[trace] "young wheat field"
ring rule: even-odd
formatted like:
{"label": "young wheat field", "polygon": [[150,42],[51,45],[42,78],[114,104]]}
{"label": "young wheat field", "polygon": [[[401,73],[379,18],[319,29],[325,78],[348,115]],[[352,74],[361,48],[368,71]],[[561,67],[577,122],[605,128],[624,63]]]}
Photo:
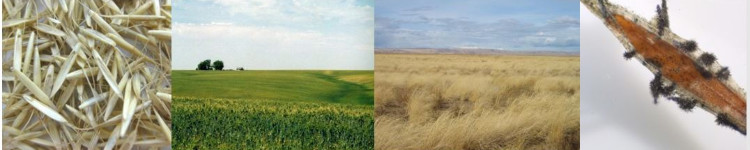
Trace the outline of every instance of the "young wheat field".
{"label": "young wheat field", "polygon": [[172,107],[173,135],[172,147],[176,149],[373,149],[374,142],[373,95],[373,71],[173,71],[173,91],[175,96]]}
{"label": "young wheat field", "polygon": [[507,56],[451,55],[385,54],[375,54],[375,149],[579,149],[579,57],[567,56]]}

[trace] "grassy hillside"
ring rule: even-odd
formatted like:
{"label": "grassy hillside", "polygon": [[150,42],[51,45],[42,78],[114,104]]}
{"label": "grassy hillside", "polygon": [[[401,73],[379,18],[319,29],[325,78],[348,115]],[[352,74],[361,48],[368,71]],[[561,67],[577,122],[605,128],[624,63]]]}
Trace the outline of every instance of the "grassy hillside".
{"label": "grassy hillside", "polygon": [[338,103],[373,105],[373,71],[192,71],[180,70],[178,71],[172,71],[173,94],[177,96],[186,97],[215,98],[242,99],[260,99],[294,101],[322,101]]}
{"label": "grassy hillside", "polygon": [[373,71],[172,71],[172,80],[174,100],[172,105],[173,135],[173,148],[178,149],[347,149],[372,149],[374,144],[373,93]]}

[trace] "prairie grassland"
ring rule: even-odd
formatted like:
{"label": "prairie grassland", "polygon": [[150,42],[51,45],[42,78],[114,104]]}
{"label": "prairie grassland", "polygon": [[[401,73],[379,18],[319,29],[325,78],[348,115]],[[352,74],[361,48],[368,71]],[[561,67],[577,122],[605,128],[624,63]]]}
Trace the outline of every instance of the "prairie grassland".
{"label": "prairie grassland", "polygon": [[376,54],[375,81],[375,149],[578,149],[579,141],[579,57],[551,56],[504,56]]}

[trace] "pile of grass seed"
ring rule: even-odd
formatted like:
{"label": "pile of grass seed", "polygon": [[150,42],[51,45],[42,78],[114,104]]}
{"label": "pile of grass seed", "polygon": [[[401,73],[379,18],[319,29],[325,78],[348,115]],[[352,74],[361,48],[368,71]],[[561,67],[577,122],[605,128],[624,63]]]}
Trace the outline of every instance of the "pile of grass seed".
{"label": "pile of grass seed", "polygon": [[2,39],[2,61],[3,149],[106,149],[161,148],[170,146],[171,140],[171,93],[169,79],[170,75],[171,43],[171,18],[169,1],[149,0],[119,1],[71,0],[3,0]]}

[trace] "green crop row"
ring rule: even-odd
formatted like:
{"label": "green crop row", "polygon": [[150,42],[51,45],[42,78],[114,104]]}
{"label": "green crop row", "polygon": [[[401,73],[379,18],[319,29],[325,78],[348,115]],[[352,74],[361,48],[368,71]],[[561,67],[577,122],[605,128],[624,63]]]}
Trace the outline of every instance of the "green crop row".
{"label": "green crop row", "polygon": [[361,105],[321,103],[293,102],[258,100],[213,99],[176,97],[172,106],[173,136],[172,148],[179,149],[372,149],[374,144],[374,132],[373,107],[369,105]]}

